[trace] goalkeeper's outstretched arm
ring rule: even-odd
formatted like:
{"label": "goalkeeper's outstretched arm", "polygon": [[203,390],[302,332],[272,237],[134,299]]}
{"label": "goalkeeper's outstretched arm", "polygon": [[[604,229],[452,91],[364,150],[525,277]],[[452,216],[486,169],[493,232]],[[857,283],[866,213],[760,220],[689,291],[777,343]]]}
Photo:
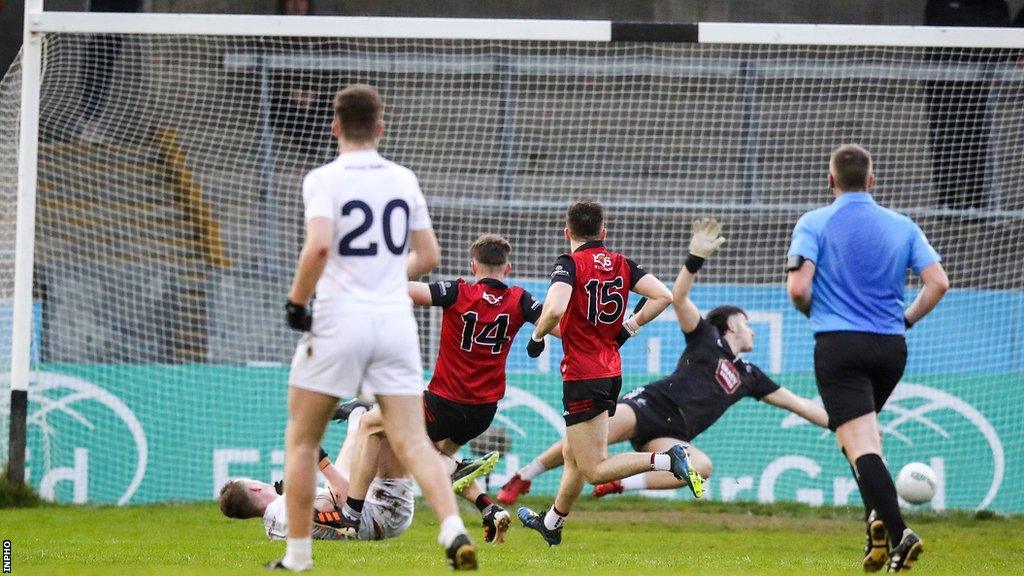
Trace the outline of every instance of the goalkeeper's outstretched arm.
{"label": "goalkeeper's outstretched arm", "polygon": [[804,418],[811,423],[823,428],[828,428],[828,417],[823,407],[806,398],[797,395],[793,393],[785,387],[780,387],[779,389],[763,397],[762,400],[777,407],[785,409]]}
{"label": "goalkeeper's outstretched arm", "polygon": [[689,298],[690,291],[695,281],[697,273],[711,255],[725,242],[725,238],[721,236],[721,226],[714,218],[700,218],[693,221],[692,233],[687,260],[677,275],[672,290],[672,302],[680,327],[684,333],[690,333],[696,328],[701,318],[699,311],[696,306]]}
{"label": "goalkeeper's outstretched arm", "polygon": [[684,265],[679,271],[672,288],[673,298],[673,307],[681,330],[685,333],[693,332],[701,318],[699,310],[688,296],[696,278],[696,271],[692,272]]}

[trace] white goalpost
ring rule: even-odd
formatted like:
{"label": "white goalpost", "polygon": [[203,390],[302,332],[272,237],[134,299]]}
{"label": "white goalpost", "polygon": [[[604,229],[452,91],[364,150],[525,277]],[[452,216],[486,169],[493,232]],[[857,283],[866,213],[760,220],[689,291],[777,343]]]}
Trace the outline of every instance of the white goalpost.
{"label": "white goalpost", "polygon": [[[378,85],[386,102],[383,154],[416,170],[446,255],[432,280],[468,276],[467,244],[481,232],[503,233],[512,243],[513,280],[542,298],[549,266],[562,251],[563,210],[575,197],[592,196],[609,207],[609,242],[668,282],[684,261],[691,219],[711,215],[724,223],[728,244],[703,270],[692,295],[701,310],[732,303],[747,310],[758,339],[749,360],[801,395],[815,396],[810,328],[786,299],[782,261],[798,215],[831,201],[824,182],[829,150],[844,142],[862,143],[875,155],[878,201],[916,219],[943,256],[954,289],[934,314],[909,333],[910,361],[903,383],[882,417],[892,469],[911,461],[927,461],[941,477],[933,507],[1024,512],[1024,427],[1019,423],[1024,391],[1024,72],[1024,30],[1004,29],[706,23],[666,24],[590,21],[303,17],[45,12],[42,0],[27,0],[22,56],[0,83],[0,327],[11,394],[0,401],[1,443],[13,481],[29,481],[49,499],[117,503],[208,499],[228,476],[282,477],[286,370],[295,341],[280,314],[301,239],[301,177],[335,153],[328,131],[331,95],[348,83]],[[844,505],[856,490],[830,436],[757,402],[741,402],[695,442],[716,461],[709,498]],[[506,448],[492,487],[538,454],[562,432],[557,348],[530,360],[521,337],[509,357],[509,393],[491,430]],[[655,322],[623,349],[625,390],[671,373],[684,344],[674,320]],[[424,366],[433,367],[440,324],[437,311],[420,310]],[[554,491],[557,475],[537,481],[533,493]]]}

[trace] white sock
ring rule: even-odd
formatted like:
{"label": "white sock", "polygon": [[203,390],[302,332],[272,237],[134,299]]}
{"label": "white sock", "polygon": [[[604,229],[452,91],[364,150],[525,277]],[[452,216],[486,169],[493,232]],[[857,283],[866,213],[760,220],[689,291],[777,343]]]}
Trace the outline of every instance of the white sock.
{"label": "white sock", "polygon": [[446,518],[441,522],[438,542],[446,548],[450,547],[455,538],[461,534],[466,534],[466,529],[460,515],[453,515]]}
{"label": "white sock", "polygon": [[529,481],[547,470],[547,469],[541,462],[539,458],[532,461],[521,469],[518,473],[523,480]]}
{"label": "white sock", "polygon": [[631,491],[643,490],[647,488],[646,478],[646,474],[637,474],[621,480],[621,484],[624,491]]}
{"label": "white sock", "polygon": [[668,454],[664,453],[654,453],[652,456],[652,469],[658,471],[667,471],[671,469],[671,460]]}
{"label": "white sock", "polygon": [[283,562],[286,567],[292,570],[307,570],[312,568],[311,543],[311,537],[301,538],[294,538],[288,537],[286,543],[286,553]]}
{"label": "white sock", "polygon": [[544,517],[544,526],[549,530],[554,530],[562,527],[568,514],[563,515],[557,511],[553,504]]}

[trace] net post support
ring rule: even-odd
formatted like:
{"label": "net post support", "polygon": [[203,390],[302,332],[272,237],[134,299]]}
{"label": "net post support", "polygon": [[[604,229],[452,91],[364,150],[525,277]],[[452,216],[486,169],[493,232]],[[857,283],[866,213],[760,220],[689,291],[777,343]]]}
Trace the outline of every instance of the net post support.
{"label": "net post support", "polygon": [[9,449],[7,473],[10,483],[24,484],[27,426],[28,385],[30,372],[33,314],[33,299],[34,235],[35,231],[40,94],[42,67],[42,34],[35,29],[43,11],[43,0],[26,0],[22,55],[22,82],[18,168],[15,275],[12,307],[11,362],[11,403]]}

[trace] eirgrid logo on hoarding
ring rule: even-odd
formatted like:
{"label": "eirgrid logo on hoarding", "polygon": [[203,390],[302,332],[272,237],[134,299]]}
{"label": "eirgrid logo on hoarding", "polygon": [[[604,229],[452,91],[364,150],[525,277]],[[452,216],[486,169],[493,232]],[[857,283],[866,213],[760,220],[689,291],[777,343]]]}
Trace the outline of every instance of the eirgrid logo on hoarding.
{"label": "eirgrid logo on hoarding", "polygon": [[[30,452],[28,465],[30,476],[40,479],[36,483],[42,496],[55,500],[58,485],[67,481],[72,487],[72,502],[81,503],[89,501],[90,474],[103,469],[104,475],[101,490],[110,495],[102,500],[116,500],[119,505],[127,504],[136,493],[146,473],[148,458],[148,445],[143,426],[129,407],[119,398],[100,386],[78,377],[49,372],[33,372],[30,379],[28,424],[29,444],[38,447]],[[2,387],[8,385],[10,375],[5,375]]]}

